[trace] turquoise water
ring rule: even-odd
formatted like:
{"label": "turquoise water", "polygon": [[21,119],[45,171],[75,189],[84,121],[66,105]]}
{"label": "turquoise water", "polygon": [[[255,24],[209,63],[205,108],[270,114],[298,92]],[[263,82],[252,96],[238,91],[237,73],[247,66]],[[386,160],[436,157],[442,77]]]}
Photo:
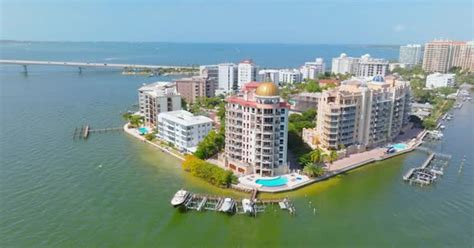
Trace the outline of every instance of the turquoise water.
{"label": "turquoise water", "polygon": [[392,145],[395,149],[399,151],[402,150],[406,149],[408,146],[406,144],[402,143],[398,143],[393,145]]}
{"label": "turquoise water", "polygon": [[278,178],[266,179],[257,179],[256,182],[258,184],[269,187],[273,187],[282,186],[286,184],[287,184],[288,180],[286,177],[276,177]]}
{"label": "turquoise water", "polygon": [[138,130],[139,130],[139,133],[143,135],[143,134],[147,134],[148,132],[148,128],[144,127],[140,127]]}

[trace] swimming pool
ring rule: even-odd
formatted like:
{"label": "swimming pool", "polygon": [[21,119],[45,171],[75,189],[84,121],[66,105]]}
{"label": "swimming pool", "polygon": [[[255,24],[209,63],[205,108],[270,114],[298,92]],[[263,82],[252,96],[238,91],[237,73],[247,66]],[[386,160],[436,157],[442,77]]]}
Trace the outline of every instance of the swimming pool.
{"label": "swimming pool", "polygon": [[395,144],[391,146],[393,147],[398,151],[406,149],[408,146],[406,144],[402,143],[397,143],[399,144]]}
{"label": "swimming pool", "polygon": [[270,187],[276,187],[285,185],[288,183],[288,179],[285,177],[275,177],[277,178],[265,179],[258,179],[254,182],[263,186]]}
{"label": "swimming pool", "polygon": [[144,127],[140,127],[139,129],[138,127],[138,130],[141,135],[149,133],[148,132],[148,128]]}

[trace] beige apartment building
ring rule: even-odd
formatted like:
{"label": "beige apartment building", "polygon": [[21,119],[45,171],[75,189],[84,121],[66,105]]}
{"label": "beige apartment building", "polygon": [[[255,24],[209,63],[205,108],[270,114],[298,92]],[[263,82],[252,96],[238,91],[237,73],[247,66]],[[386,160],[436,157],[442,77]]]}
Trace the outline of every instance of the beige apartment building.
{"label": "beige apartment building", "polygon": [[407,124],[410,111],[410,87],[409,83],[393,76],[381,77],[383,76],[376,76],[371,81],[357,80],[349,80],[342,82],[339,87],[329,90],[323,92],[318,105],[317,125],[315,132],[315,141],[319,147],[326,149],[339,149],[343,147],[359,150],[363,150],[383,145],[391,141],[398,136],[403,126]]}
{"label": "beige apartment building", "polygon": [[217,81],[213,78],[208,77],[208,78],[203,77],[199,76],[193,76],[195,77],[183,78],[179,79],[175,81],[177,90],[182,97],[189,103],[195,103],[199,99],[205,97],[214,97],[216,88]]}
{"label": "beige apartment building", "polygon": [[244,85],[239,93],[226,99],[225,147],[224,158],[226,167],[240,174],[249,174],[253,173],[262,176],[272,176],[282,174],[288,172],[287,150],[288,115],[289,105],[285,102],[280,100],[278,93],[278,87],[274,83],[266,82],[264,83],[252,82]]}
{"label": "beige apartment building", "polygon": [[140,114],[144,116],[144,125],[151,127],[156,127],[158,119],[158,114],[161,113],[170,111],[181,110],[181,95],[177,92],[175,83],[169,82],[155,82],[155,83],[144,85],[138,89],[139,106],[139,110]]}
{"label": "beige apartment building", "polygon": [[425,48],[423,60],[423,69],[428,72],[439,72],[444,73],[448,72],[450,68],[455,67],[461,67],[463,70],[474,71],[474,41],[467,42],[461,41],[433,41],[425,44]]}

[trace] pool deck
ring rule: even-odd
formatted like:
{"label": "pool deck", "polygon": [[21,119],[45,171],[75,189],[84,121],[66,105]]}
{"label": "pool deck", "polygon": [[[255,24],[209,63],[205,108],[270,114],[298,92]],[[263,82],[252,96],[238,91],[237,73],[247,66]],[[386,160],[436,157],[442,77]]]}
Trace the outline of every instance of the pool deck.
{"label": "pool deck", "polygon": [[276,193],[281,192],[290,191],[318,182],[325,180],[338,175],[355,169],[371,163],[384,160],[407,153],[412,151],[421,144],[423,139],[426,134],[426,130],[417,133],[415,139],[403,142],[398,138],[396,143],[403,143],[407,144],[407,148],[391,154],[386,154],[387,147],[382,147],[376,148],[365,152],[353,154],[333,162],[332,164],[328,163],[325,164],[327,168],[327,173],[322,176],[314,178],[310,178],[306,176],[295,173],[287,174],[281,176],[295,175],[303,178],[303,180],[298,181],[281,186],[275,187],[268,187],[257,184],[254,181],[260,177],[253,175],[249,175],[239,178],[239,184],[236,186],[243,189],[256,189],[261,192]]}

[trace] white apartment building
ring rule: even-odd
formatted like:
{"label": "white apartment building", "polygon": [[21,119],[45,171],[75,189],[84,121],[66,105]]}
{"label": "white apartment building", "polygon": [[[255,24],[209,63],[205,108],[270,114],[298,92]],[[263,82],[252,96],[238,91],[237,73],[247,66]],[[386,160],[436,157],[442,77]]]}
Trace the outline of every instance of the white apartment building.
{"label": "white apartment building", "polygon": [[247,83],[252,82],[257,80],[257,67],[253,62],[252,60],[244,60],[239,63],[238,68],[238,85],[239,89],[243,85]]}
{"label": "white apartment building", "polygon": [[279,84],[280,80],[279,79],[279,71],[274,69],[265,69],[263,70],[259,70],[258,73],[257,77],[257,81],[262,82],[272,82],[276,84]]}
{"label": "white apartment building", "polygon": [[216,92],[216,94],[225,94],[229,93],[238,88],[238,67],[236,64],[232,63],[222,63],[218,65],[218,88]]}
{"label": "white apartment building", "polygon": [[426,79],[426,83],[425,87],[428,88],[450,87],[454,86],[455,82],[455,74],[446,74],[438,73],[435,73],[428,75]]}
{"label": "white apartment building", "polygon": [[355,79],[344,81],[339,87],[324,91],[318,104],[316,132],[316,138],[318,146],[325,149],[338,149],[342,146],[348,148],[348,151],[362,151],[368,148],[372,148],[385,145],[386,143],[394,140],[400,133],[403,127],[407,124],[411,106],[411,94],[409,82],[400,79],[393,76],[381,77],[383,76],[375,76],[372,80],[366,81]]}
{"label": "white apartment building", "polygon": [[161,113],[170,111],[181,110],[181,95],[177,91],[176,85],[171,82],[155,82],[155,83],[144,85],[138,89],[139,101],[139,111],[144,117],[144,121],[146,126],[152,127],[156,127],[157,124],[158,114]]}
{"label": "white apartment building", "polygon": [[207,135],[212,129],[212,125],[213,121],[209,118],[204,116],[195,116],[191,113],[183,110],[178,110],[176,111],[166,112],[158,114],[158,137],[162,140],[174,144],[174,146],[183,151],[192,153],[196,151],[197,146]]}
{"label": "white apartment building", "polygon": [[359,77],[373,77],[377,75],[386,76],[389,70],[389,61],[385,60],[386,59],[373,58],[368,54],[366,54],[360,57],[359,61],[357,71],[355,75]]}
{"label": "white apartment building", "polygon": [[226,99],[225,147],[224,158],[226,167],[240,174],[249,174],[253,173],[262,176],[273,176],[288,173],[287,150],[288,115],[289,105],[285,102],[281,101],[278,92],[278,86],[270,82],[261,83],[253,82],[244,85],[239,93]]}
{"label": "white apartment building", "polygon": [[279,70],[279,79],[280,83],[285,83],[289,84],[298,83],[302,82],[302,76],[300,71],[296,69],[281,69],[283,70]]}
{"label": "white apartment building", "polygon": [[317,59],[313,62],[306,62],[300,69],[302,76],[302,80],[309,79],[313,79],[311,80],[317,79],[318,75],[320,74],[324,74],[325,72],[325,64],[323,58],[315,58]]}
{"label": "white apartment building", "polygon": [[419,44],[409,44],[404,46],[400,46],[399,53],[399,63],[401,64],[414,65],[421,64],[423,55],[422,46]]}
{"label": "white apartment building", "polygon": [[358,68],[359,58],[349,57],[344,53],[341,53],[339,57],[335,58],[332,59],[332,65],[331,72],[335,74],[349,74],[356,75]]}

